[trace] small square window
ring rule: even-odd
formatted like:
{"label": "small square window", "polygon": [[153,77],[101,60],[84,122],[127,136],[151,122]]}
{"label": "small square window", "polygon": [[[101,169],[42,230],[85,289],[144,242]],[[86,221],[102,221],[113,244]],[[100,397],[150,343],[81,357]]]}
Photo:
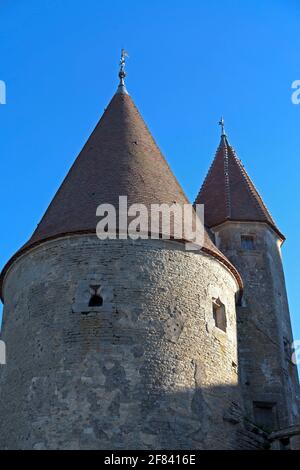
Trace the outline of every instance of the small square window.
{"label": "small square window", "polygon": [[242,235],[241,238],[241,245],[242,249],[247,250],[254,250],[255,248],[255,241],[254,236],[248,235]]}
{"label": "small square window", "polygon": [[225,332],[226,332],[227,323],[226,318],[226,312],[225,305],[219,300],[221,299],[213,299],[212,308],[213,306],[213,317],[215,322],[215,326]]}
{"label": "small square window", "polygon": [[253,406],[254,418],[256,425],[269,432],[273,430],[276,426],[277,422],[276,415],[276,403],[272,402],[253,402]]}

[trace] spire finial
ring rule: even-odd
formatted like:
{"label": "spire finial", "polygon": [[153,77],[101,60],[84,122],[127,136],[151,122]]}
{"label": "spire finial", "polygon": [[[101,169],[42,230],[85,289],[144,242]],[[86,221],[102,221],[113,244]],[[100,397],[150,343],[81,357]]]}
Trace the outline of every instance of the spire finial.
{"label": "spire finial", "polygon": [[220,127],[221,126],[222,133],[221,136],[226,136],[224,122],[224,120],[222,116],[219,122]]}
{"label": "spire finial", "polygon": [[121,54],[120,63],[119,61],[120,66],[119,75],[120,81],[118,89],[118,93],[126,93],[127,95],[127,92],[125,84],[125,80],[126,74],[125,70],[126,60],[125,62],[126,57],[130,57],[129,56],[126,50],[124,49],[121,50]]}

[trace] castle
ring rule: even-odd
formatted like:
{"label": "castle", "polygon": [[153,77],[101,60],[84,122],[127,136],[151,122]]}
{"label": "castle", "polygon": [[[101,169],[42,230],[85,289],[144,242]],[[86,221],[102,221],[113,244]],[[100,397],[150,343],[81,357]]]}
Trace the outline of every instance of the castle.
{"label": "castle", "polygon": [[119,86],[102,117],[78,156],[31,238],[7,263],[1,274],[1,293],[4,309],[1,337],[7,347],[7,364],[0,367],[0,449],[236,449],[299,448],[299,394],[297,370],[291,359],[293,342],[280,249],[284,239],[227,138],[222,121],[222,135],[215,157],[195,202],[205,206],[205,236],[201,251],[187,251],[182,240],[122,238],[99,240],[96,235],[96,208],[101,202],[117,206],[119,195],[126,195],[130,204],[188,204],[187,199],[155,142],[125,87],[124,57],[122,55]]}

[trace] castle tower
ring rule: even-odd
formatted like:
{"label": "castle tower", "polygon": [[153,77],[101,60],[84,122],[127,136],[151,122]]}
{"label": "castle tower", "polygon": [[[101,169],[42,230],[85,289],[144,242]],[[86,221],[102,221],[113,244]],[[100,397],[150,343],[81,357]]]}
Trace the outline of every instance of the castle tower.
{"label": "castle tower", "polygon": [[205,235],[204,245],[200,251],[185,251],[185,240],[139,239],[122,238],[99,240],[96,235],[96,208],[103,202],[118,207],[118,196],[126,194],[129,204],[187,204],[186,198],[125,88],[123,60],[120,73],[120,85],[99,122],[71,168],[30,240],[15,254],[1,272],[1,289],[4,311],[1,339],[5,340],[7,351],[7,365],[0,368],[0,449],[160,449],[164,448],[191,449],[237,448],[239,435],[243,426],[240,414],[241,404],[237,372],[237,344],[235,298],[242,285],[238,271]]}
{"label": "castle tower", "polygon": [[205,204],[205,223],[214,235],[217,247],[223,252],[239,271],[244,283],[244,292],[242,301],[237,309],[239,349],[240,377],[247,417],[267,432],[296,423],[299,418],[298,403],[298,378],[296,366],[292,363],[292,335],[286,290],[281,255],[281,246],[285,238],[280,232],[240,161],[237,157],[225,134],[223,120],[221,120],[222,136],[216,155],[197,198],[195,202]]}

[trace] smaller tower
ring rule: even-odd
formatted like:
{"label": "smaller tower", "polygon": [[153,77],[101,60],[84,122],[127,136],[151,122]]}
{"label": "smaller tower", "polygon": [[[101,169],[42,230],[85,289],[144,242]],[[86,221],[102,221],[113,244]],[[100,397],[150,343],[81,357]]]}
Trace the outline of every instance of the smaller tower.
{"label": "smaller tower", "polygon": [[291,360],[293,342],[283,268],[281,254],[281,246],[285,238],[279,230],[228,140],[224,128],[223,117],[219,123],[222,129],[221,140],[214,160],[195,202],[204,205],[206,224],[214,235],[217,246],[235,266],[241,274],[244,284],[244,295],[237,309],[239,351],[240,379],[247,417],[267,432],[296,423],[299,417],[298,400],[299,387],[297,369]]}

